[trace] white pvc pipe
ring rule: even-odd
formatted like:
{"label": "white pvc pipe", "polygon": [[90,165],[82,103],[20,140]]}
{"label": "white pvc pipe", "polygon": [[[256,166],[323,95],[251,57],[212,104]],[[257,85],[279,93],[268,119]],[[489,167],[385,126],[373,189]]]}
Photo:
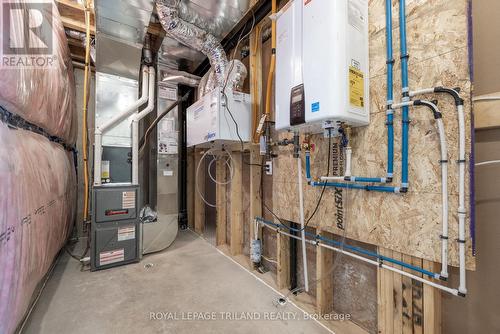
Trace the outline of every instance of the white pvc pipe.
{"label": "white pvc pipe", "polygon": [[448,157],[446,137],[442,117],[436,120],[437,123],[440,141],[441,159],[441,168],[442,202],[442,235],[441,239],[442,243],[441,268],[441,276],[447,278],[448,276],[448,228],[448,212],[449,208],[448,197]]}
{"label": "white pvc pipe", "polygon": [[132,114],[137,111],[138,108],[148,101],[148,75],[150,68],[146,66],[142,66],[142,84],[141,97],[126,109],[122,112],[118,113],[112,118],[102,125],[98,127],[96,127],[94,137],[94,186],[101,186],[101,171],[102,149],[102,136]]}
{"label": "white pvc pipe", "polygon": [[345,177],[343,176],[322,176],[321,178],[320,176],[320,180],[325,181],[345,181]]}
{"label": "white pvc pipe", "polygon": [[425,88],[427,89],[422,89],[410,92],[409,95],[411,97],[418,96],[416,95],[429,94],[434,93],[434,88]]}
{"label": "white pvc pipe", "polygon": [[298,179],[299,201],[300,223],[301,229],[302,251],[303,266],[304,286],[305,291],[307,292],[309,291],[308,272],[307,260],[306,251],[306,245],[304,215],[304,202],[303,195],[302,172],[302,163],[300,155],[297,159],[298,173]]}
{"label": "white pvc pipe", "polygon": [[488,101],[495,101],[500,100],[500,96],[487,96],[483,97],[477,97],[472,99],[473,102]]}
{"label": "white pvc pipe", "polygon": [[[401,270],[393,267],[384,263],[369,259],[351,252],[328,245],[320,242],[318,243],[312,240],[306,240],[307,243],[317,246],[323,247],[334,251],[351,257],[373,265],[379,267],[381,267],[388,270],[410,278],[449,293],[453,295],[458,296],[458,290],[450,288],[423,278]],[[292,235],[279,229],[275,229],[261,222],[260,223],[264,226],[281,234],[299,240],[303,239],[293,235]]]}
{"label": "white pvc pipe", "polygon": [[352,152],[352,148],[349,146],[347,146],[346,149],[346,157],[344,173],[346,177],[350,177],[352,173],[351,172],[351,166]]}
{"label": "white pvc pipe", "polygon": [[391,107],[393,109],[398,109],[402,108],[406,106],[413,106],[414,104],[414,102],[412,101],[405,101],[407,102],[396,103],[392,104]]}
{"label": "white pvc pipe", "polygon": [[475,163],[475,166],[482,166],[486,165],[499,164],[500,162],[500,160],[489,160],[491,161],[487,161]]}
{"label": "white pvc pipe", "polygon": [[155,71],[153,67],[151,67],[149,73],[148,103],[145,109],[140,112],[135,114],[132,119],[132,185],[139,185],[138,177],[139,145],[139,121],[153,111],[155,106]]}
{"label": "white pvc pipe", "polygon": [[325,181],[345,181],[346,176],[347,177],[351,177],[352,171],[351,173],[351,168],[352,162],[351,164],[352,158],[352,148],[349,146],[346,147],[346,153],[345,151],[346,156],[345,161],[344,176],[324,176],[320,177],[320,180]]}
{"label": "white pvc pipe", "polygon": [[460,275],[459,292],[465,294],[467,293],[466,284],[465,254],[465,220],[466,216],[465,199],[465,126],[465,121],[463,105],[457,106],[459,130],[459,205],[458,209],[459,227],[459,236],[458,240],[459,248],[459,269]]}
{"label": "white pvc pipe", "polygon": [[[458,236],[459,259],[459,285],[458,292],[465,294],[467,293],[466,284],[465,253],[465,220],[466,216],[465,197],[465,122],[464,109],[463,104],[457,106],[457,110],[459,130],[459,174],[458,178],[459,186],[459,199],[458,214],[459,226],[458,230],[459,238]],[[424,94],[433,92],[434,88],[426,88],[428,89],[423,89],[412,92],[410,92],[410,96],[414,96],[418,94]],[[486,100],[494,100],[496,97],[486,97]],[[483,98],[477,98],[472,101],[479,101]]]}

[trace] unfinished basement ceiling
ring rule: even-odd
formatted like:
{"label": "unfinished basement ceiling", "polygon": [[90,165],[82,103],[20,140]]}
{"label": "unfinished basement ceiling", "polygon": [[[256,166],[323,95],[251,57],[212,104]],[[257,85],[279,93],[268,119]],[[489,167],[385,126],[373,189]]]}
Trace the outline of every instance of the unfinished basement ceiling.
{"label": "unfinished basement ceiling", "polygon": [[[244,15],[248,11],[250,4],[250,0],[180,0],[178,7],[180,18],[205,30],[215,36],[220,41],[228,34]],[[180,43],[167,35],[164,40],[160,51],[161,53],[160,57],[162,61],[171,64],[177,64],[179,67],[192,72],[201,64],[206,57],[202,53]]]}

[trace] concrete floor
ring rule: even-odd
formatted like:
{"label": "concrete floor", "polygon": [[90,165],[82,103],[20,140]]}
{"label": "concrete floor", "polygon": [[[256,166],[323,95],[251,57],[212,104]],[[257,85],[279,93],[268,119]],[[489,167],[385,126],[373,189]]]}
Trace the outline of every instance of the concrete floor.
{"label": "concrete floor", "polygon": [[[24,328],[23,333],[171,333],[329,333],[313,320],[304,320],[302,311],[292,305],[276,306],[277,294],[192,232],[183,230],[171,247],[164,252],[147,256],[139,263],[98,272],[81,271],[79,264],[65,253],[61,257],[38,302]],[[200,312],[215,312],[202,315],[208,320],[199,320]],[[252,316],[261,320],[243,320],[244,316]],[[147,263],[153,264],[152,268],[144,268]]]}

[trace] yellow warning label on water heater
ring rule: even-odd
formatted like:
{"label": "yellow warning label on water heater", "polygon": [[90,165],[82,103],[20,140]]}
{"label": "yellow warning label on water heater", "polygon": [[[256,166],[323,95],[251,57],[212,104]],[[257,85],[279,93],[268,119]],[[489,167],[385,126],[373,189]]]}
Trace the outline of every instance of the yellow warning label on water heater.
{"label": "yellow warning label on water heater", "polygon": [[364,108],[364,74],[358,69],[350,65],[349,70],[349,94],[350,104],[355,107]]}

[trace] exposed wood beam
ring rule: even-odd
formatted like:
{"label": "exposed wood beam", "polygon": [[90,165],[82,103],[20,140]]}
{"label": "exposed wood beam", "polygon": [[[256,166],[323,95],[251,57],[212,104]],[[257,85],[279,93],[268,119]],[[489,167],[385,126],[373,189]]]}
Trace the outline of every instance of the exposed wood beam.
{"label": "exposed wood beam", "polygon": [[[82,11],[83,13],[84,7],[79,3],[74,1],[68,0],[56,0],[57,5],[60,11],[61,11],[61,9],[65,10],[74,11]],[[92,15],[96,14],[94,13],[93,0],[91,0],[91,11]]]}
{"label": "exposed wood beam", "polygon": [[[64,27],[67,28],[82,32],[86,32],[86,29],[84,21],[82,20],[75,19],[68,17],[61,16],[61,20],[63,24]],[[91,35],[95,35],[95,26],[91,26],[90,29]]]}
{"label": "exposed wood beam", "polygon": [[[56,0],[57,5],[62,22],[65,28],[76,30],[81,32],[85,32],[85,8],[78,3],[67,0]],[[91,34],[95,36],[95,16],[94,11],[95,10],[91,9]]]}
{"label": "exposed wood beam", "polygon": [[238,255],[243,253],[243,241],[244,236],[243,231],[243,211],[242,207],[243,203],[242,180],[242,153],[234,152],[232,161],[234,172],[231,184],[230,199],[231,206],[230,207],[231,220],[230,221],[231,227],[230,250],[231,255]]}

